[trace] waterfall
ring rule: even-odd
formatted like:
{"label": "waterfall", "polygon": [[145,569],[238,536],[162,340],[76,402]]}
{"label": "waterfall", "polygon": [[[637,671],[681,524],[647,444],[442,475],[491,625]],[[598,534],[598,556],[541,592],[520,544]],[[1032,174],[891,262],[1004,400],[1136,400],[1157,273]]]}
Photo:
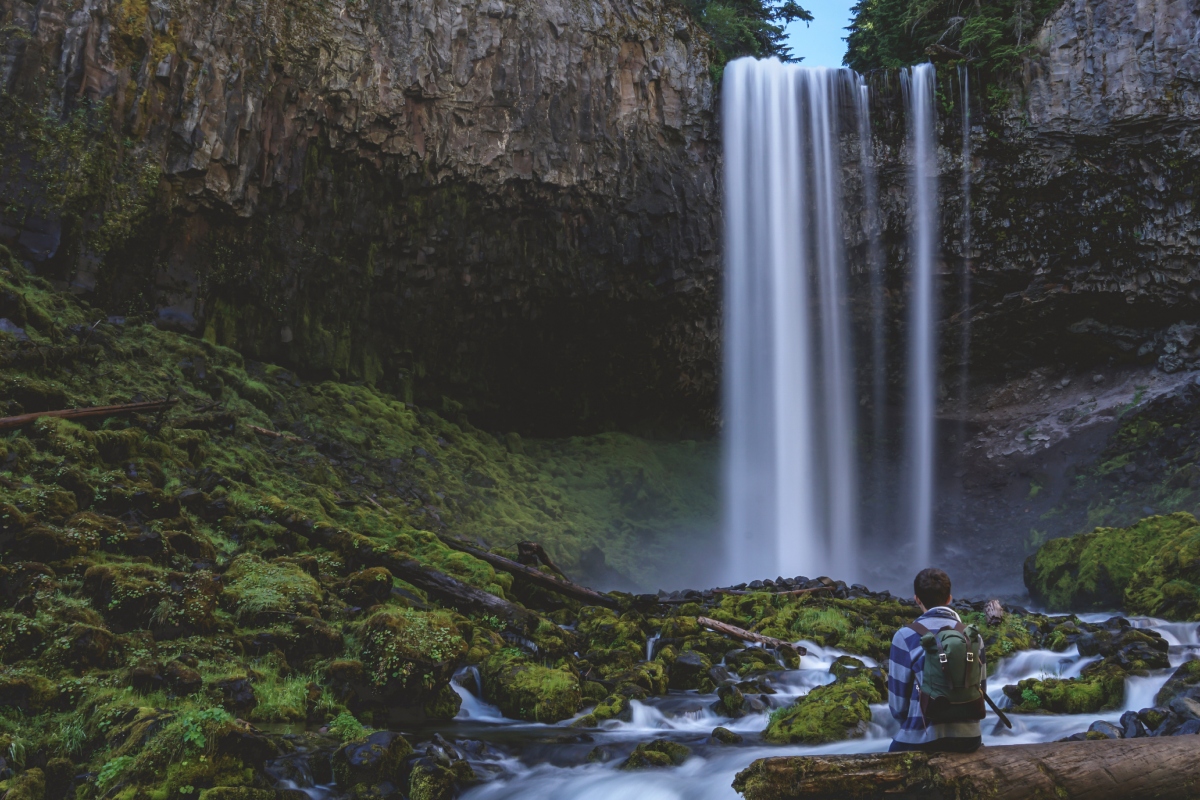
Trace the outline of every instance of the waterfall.
{"label": "waterfall", "polygon": [[852,71],[742,59],[729,64],[723,77],[726,199],[725,394],[725,522],[731,574],[738,578],[827,573],[849,580],[858,572],[858,472],[855,441],[857,407],[847,298],[839,112],[855,108],[864,86]]}
{"label": "waterfall", "polygon": [[935,258],[938,239],[937,204],[938,196],[935,144],[933,138],[934,116],[934,67],[924,63],[902,74],[908,122],[908,145],[911,162],[909,178],[909,204],[912,215],[909,244],[911,295],[909,299],[908,374],[906,421],[908,437],[907,467],[908,471],[911,537],[917,563],[923,566],[931,563],[935,440],[936,363]]}
{"label": "waterfall", "polygon": [[860,170],[863,186],[864,224],[867,236],[867,268],[869,272],[871,336],[871,459],[872,468],[869,475],[869,492],[874,501],[868,506],[874,513],[869,525],[871,529],[878,529],[883,521],[880,499],[886,490],[884,471],[887,429],[886,337],[887,331],[886,309],[884,304],[885,264],[882,247],[882,222],[878,202],[878,182],[873,151],[870,111],[870,95],[868,86],[859,78],[858,83],[857,104]]}
{"label": "waterfall", "polygon": [[[907,403],[903,426],[906,444],[903,464],[886,463],[887,322],[880,204],[867,83],[853,71],[741,59],[726,66],[722,90],[724,103],[726,252],[724,350],[724,507],[728,576],[736,579],[828,574],[849,582],[859,577],[865,536],[860,515],[860,480],[866,479],[880,530],[899,524],[922,565],[930,560],[934,485],[936,342],[937,181],[934,139],[934,71],[932,65],[917,66],[900,75],[908,125],[909,197]],[[860,263],[870,318],[862,324],[864,346],[854,353],[851,272],[847,257],[847,232],[867,250]],[[909,514],[907,527],[883,491],[885,467],[899,471]],[[858,442],[859,380],[864,382],[862,406],[870,401],[869,442]],[[859,183],[846,183],[843,167],[860,175]],[[890,565],[877,558],[865,566],[887,570]]]}
{"label": "waterfall", "polygon": [[961,338],[959,392],[959,443],[961,447],[969,398],[969,368],[970,356],[972,232],[971,201],[970,87],[968,67],[964,64],[958,67],[962,108],[961,122],[962,126],[962,162],[961,190],[963,207],[961,219],[962,233],[962,255],[960,288],[962,333]]}

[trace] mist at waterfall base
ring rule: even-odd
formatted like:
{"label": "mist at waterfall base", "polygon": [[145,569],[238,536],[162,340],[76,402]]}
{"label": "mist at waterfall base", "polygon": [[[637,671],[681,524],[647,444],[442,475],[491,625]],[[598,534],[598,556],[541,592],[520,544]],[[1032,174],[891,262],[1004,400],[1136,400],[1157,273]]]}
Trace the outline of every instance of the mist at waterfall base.
{"label": "mist at waterfall base", "polygon": [[[888,347],[875,145],[871,132],[871,86],[853,71],[742,59],[728,65],[723,76],[726,235],[723,518],[729,580],[818,575],[900,588],[931,561],[934,497],[937,338],[935,268],[939,240],[933,66],[926,64],[899,73],[906,129],[902,158],[908,167],[907,198],[909,224],[904,303],[907,309],[905,348]],[[904,352],[902,391],[888,386],[887,353]],[[855,318],[854,303],[867,303],[866,324]],[[888,404],[903,408],[900,414],[888,412]]]}

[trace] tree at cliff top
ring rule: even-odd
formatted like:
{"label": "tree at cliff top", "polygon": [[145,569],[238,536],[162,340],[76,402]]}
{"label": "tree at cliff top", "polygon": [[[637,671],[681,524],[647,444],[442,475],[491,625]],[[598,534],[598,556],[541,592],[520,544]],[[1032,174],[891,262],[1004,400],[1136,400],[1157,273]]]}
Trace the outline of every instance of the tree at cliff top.
{"label": "tree at cliff top", "polygon": [[947,0],[861,0],[853,7],[854,19],[849,27],[848,48],[844,63],[858,71],[899,68],[928,60],[927,47],[940,47],[943,54],[959,53],[973,65],[995,74],[1001,74],[1011,70],[1030,47],[1040,25],[1061,4],[1061,0],[976,0],[972,4]]}
{"label": "tree at cliff top", "polygon": [[711,37],[713,46],[713,64],[710,68],[716,78],[727,62],[743,56],[766,57],[777,57],[785,61],[802,60],[794,57],[786,43],[785,26],[792,21],[812,21],[812,14],[792,0],[776,4],[759,0],[682,0],[682,4]]}

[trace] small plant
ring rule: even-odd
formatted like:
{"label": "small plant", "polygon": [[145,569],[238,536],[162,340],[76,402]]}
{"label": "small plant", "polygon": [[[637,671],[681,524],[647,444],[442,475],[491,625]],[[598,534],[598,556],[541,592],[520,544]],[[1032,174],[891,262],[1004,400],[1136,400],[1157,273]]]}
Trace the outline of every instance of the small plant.
{"label": "small plant", "polygon": [[130,756],[120,756],[104,763],[97,776],[96,783],[101,792],[106,790],[119,780],[134,762],[134,758]]}
{"label": "small plant", "polygon": [[342,712],[329,725],[329,731],[344,742],[356,740],[362,738],[366,735],[366,729],[354,715],[348,712]]}
{"label": "small plant", "polygon": [[1034,708],[1039,708],[1042,703],[1041,699],[1031,688],[1027,688],[1022,691],[1021,696],[1023,705]]}

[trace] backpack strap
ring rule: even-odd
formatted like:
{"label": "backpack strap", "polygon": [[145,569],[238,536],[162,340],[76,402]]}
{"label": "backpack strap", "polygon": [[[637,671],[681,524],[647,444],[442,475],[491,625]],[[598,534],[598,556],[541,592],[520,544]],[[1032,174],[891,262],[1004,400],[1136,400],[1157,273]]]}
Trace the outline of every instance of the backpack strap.
{"label": "backpack strap", "polygon": [[930,633],[930,630],[919,622],[915,621],[906,626],[915,632],[920,636]]}

